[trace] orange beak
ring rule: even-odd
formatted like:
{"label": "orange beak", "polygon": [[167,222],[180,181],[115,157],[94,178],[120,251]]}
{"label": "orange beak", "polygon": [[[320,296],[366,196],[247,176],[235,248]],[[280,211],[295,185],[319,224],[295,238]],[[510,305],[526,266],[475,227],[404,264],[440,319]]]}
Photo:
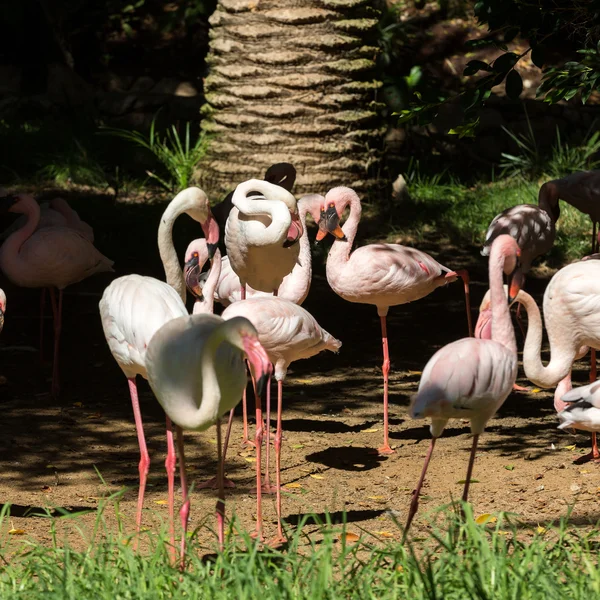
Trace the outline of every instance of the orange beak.
{"label": "orange beak", "polygon": [[345,235],[339,224],[340,218],[336,210],[335,205],[331,204],[326,210],[324,209],[321,210],[321,216],[318,223],[319,230],[315,239],[318,241],[322,240],[328,233],[333,235],[336,239],[344,240],[346,239]]}

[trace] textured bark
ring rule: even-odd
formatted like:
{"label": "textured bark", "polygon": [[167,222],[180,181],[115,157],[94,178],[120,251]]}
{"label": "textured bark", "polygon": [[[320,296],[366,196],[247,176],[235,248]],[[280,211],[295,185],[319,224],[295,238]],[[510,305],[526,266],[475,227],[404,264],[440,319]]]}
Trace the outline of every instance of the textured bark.
{"label": "textured bark", "polygon": [[211,71],[205,81],[206,103],[203,108],[203,129],[214,134],[209,153],[200,166],[199,180],[208,193],[222,195],[243,180],[254,177],[262,178],[268,165],[283,161],[292,163],[299,172],[294,193],[325,192],[335,185],[348,185],[364,193],[375,187],[374,176],[379,163],[383,132],[377,113],[380,106],[375,99],[381,83],[375,80],[375,58],[378,51],[372,40],[378,16],[369,0],[220,0],[210,21],[212,27],[208,63]]}

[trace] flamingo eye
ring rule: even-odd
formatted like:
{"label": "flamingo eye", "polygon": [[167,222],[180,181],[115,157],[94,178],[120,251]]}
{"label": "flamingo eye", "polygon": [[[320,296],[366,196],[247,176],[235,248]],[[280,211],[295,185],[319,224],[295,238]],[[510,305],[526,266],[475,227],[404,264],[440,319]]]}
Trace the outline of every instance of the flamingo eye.
{"label": "flamingo eye", "polygon": [[329,206],[330,208],[334,208],[335,206],[335,204],[334,203],[330,203]]}
{"label": "flamingo eye", "polygon": [[195,252],[192,254],[193,258],[198,258],[199,255],[198,252]]}

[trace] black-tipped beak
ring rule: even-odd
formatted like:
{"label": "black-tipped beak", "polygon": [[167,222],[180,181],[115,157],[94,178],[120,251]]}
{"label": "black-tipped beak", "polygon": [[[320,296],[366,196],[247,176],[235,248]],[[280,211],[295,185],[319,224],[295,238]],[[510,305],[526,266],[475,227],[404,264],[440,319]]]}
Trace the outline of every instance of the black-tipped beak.
{"label": "black-tipped beak", "polygon": [[318,223],[319,230],[316,237],[316,241],[322,240],[328,233],[333,235],[336,239],[345,240],[346,238],[340,226],[340,218],[334,205],[333,204],[326,209],[321,209],[321,216]]}
{"label": "black-tipped beak", "polygon": [[200,286],[200,271],[198,254],[191,257],[184,265],[184,275],[187,288],[193,296],[201,300],[203,299],[202,290]]}
{"label": "black-tipped beak", "polygon": [[20,199],[16,196],[10,194],[5,196],[0,197],[0,214],[4,214],[4,213],[9,211],[12,206]]}
{"label": "black-tipped beak", "polygon": [[212,260],[218,247],[218,243],[207,243],[207,248],[208,256],[209,260]]}
{"label": "black-tipped beak", "polygon": [[524,276],[520,266],[520,261],[517,261],[515,268],[508,276],[507,282],[508,286],[508,301],[509,305],[514,302],[523,284],[524,280]]}
{"label": "black-tipped beak", "polygon": [[261,375],[256,383],[256,389],[257,393],[261,399],[266,401],[266,395],[267,387],[269,384],[270,377],[270,373],[266,372]]}

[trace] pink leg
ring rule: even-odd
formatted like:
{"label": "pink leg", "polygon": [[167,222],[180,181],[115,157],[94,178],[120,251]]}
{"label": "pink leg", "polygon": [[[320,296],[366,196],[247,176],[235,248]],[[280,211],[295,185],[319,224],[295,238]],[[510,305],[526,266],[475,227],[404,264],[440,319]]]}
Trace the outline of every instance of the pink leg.
{"label": "pink leg", "polygon": [[271,438],[270,427],[270,413],[271,395],[270,384],[267,388],[266,407],[266,431],[265,429],[266,438],[265,474],[265,480],[262,489],[263,493],[269,494],[276,491],[275,487],[270,485],[270,442]]}
{"label": "pink leg", "polygon": [[467,502],[468,498],[468,495],[472,474],[478,441],[479,435],[473,435],[473,439],[472,446],[467,472],[462,498],[463,502]]}
{"label": "pink leg", "polygon": [[169,530],[170,536],[170,545],[169,552],[171,564],[174,564],[176,560],[175,545],[174,520],[174,476],[176,465],[176,458],[171,419],[167,415],[166,420],[167,452],[167,456],[165,462],[165,468],[167,473],[168,487]]}
{"label": "pink leg", "polygon": [[224,545],[224,531],[225,513],[223,476],[224,474],[224,458],[221,451],[221,420],[217,419],[216,423],[217,433],[217,456],[218,465],[217,476],[219,484],[218,489],[218,498],[216,506],[216,511],[219,547],[219,551],[223,553]]}
{"label": "pink leg", "polygon": [[[57,398],[60,390],[59,379],[59,347],[61,330],[62,308],[62,304],[63,290],[58,290],[58,304],[55,311],[54,332],[54,346],[53,369],[51,392],[53,398]],[[53,303],[54,306],[55,304],[54,288],[50,288],[50,292]]]}
{"label": "pink leg", "polygon": [[467,318],[469,337],[473,337],[473,331],[471,311],[470,298],[470,288],[469,286],[470,282],[469,273],[465,270],[460,270],[453,272],[457,275],[460,276],[463,282],[464,286],[465,302],[467,314]]}
{"label": "pink leg", "polygon": [[184,571],[185,565],[185,551],[187,535],[187,530],[189,521],[190,505],[185,467],[185,456],[183,438],[183,430],[178,426],[176,427],[177,439],[177,445],[180,462],[179,460],[180,479],[182,492],[183,502],[180,512],[180,518],[182,526],[182,533],[180,553],[180,570]]}
{"label": "pink leg", "polygon": [[40,362],[44,362],[44,344],[43,346],[44,338],[44,319],[45,305],[46,289],[45,287],[41,289],[40,302],[40,332],[39,336]]}
{"label": "pink leg", "polygon": [[[578,465],[592,460],[595,461],[600,461],[600,452],[598,448],[596,432],[592,432],[591,436],[592,438],[592,449],[590,453],[581,457],[575,461]],[[590,378],[589,376],[590,384],[597,380],[596,355],[596,349],[591,348],[591,357]]]}
{"label": "pink leg", "polygon": [[[230,411],[226,433],[223,450],[223,462],[225,462],[229,440],[234,414],[234,409],[231,409]],[[206,489],[204,488],[218,489],[219,484],[218,475],[209,480],[198,485],[198,489]],[[230,480],[223,475],[223,484],[225,488],[234,488],[235,486],[234,482]]]}
{"label": "pink leg", "polygon": [[392,454],[394,452],[389,445],[388,430],[389,426],[388,421],[388,397],[389,375],[390,365],[387,333],[386,320],[386,316],[380,316],[382,333],[383,355],[384,358],[382,368],[384,383],[384,441],[382,446],[377,450],[381,454]]}
{"label": "pink leg", "polygon": [[[262,510],[261,467],[261,451],[263,439],[263,428],[261,399],[259,394],[257,393],[256,384],[253,379],[254,392],[256,403],[256,431],[255,435],[256,453],[256,484],[257,506],[257,513],[256,530],[254,536],[262,541]],[[270,386],[270,379],[267,385]]]}
{"label": "pink leg", "polygon": [[276,465],[276,505],[278,524],[278,532],[277,537],[271,542],[277,544],[287,541],[282,530],[281,488],[281,456],[282,434],[282,399],[283,381],[279,379],[278,384],[277,426],[275,441]]}
{"label": "pink leg", "polygon": [[[140,481],[136,517],[136,534],[139,534],[141,526],[143,503],[147,477],[149,471],[150,461],[146,445],[141,415],[135,378],[128,378],[128,382],[135,422],[140,452],[139,473]],[[137,548],[137,535],[136,540],[134,548]]]}
{"label": "pink leg", "polygon": [[404,544],[413,519],[416,514],[418,509],[420,492],[425,479],[426,474],[437,438],[432,437],[419,480],[417,486],[413,492],[406,525],[405,526],[402,542]]}

